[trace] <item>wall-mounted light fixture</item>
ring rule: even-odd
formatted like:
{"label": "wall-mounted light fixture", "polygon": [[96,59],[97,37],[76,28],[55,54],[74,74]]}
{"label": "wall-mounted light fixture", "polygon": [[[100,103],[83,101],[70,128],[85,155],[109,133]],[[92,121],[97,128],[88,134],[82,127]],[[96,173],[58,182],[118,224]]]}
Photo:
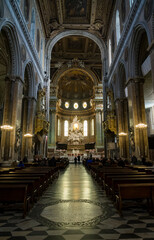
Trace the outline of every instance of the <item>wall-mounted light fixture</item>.
{"label": "wall-mounted light fixture", "polygon": [[138,124],[134,127],[139,128],[146,128],[147,126],[147,124],[141,123]]}
{"label": "wall-mounted light fixture", "polygon": [[120,132],[119,135],[120,136],[126,136],[128,134],[124,132]]}
{"label": "wall-mounted light fixture", "polygon": [[33,135],[29,133],[27,133],[23,135],[25,136],[23,137],[33,137]]}
{"label": "wall-mounted light fixture", "polygon": [[3,130],[12,130],[13,128],[13,126],[9,125],[2,125],[1,128]]}

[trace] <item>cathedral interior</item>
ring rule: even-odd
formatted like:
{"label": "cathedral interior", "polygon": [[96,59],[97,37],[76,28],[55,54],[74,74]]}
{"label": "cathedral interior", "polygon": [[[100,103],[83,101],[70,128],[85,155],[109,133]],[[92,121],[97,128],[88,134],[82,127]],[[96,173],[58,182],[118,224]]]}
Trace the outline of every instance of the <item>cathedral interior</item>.
{"label": "cathedral interior", "polygon": [[[0,0],[0,196],[0,240],[51,240],[65,240],[130,239],[147,240],[154,239],[154,203],[154,128],[154,0]],[[128,199],[132,201],[137,195],[138,203],[135,207],[129,206],[122,211],[122,200]],[[24,201],[24,214],[13,209],[5,212],[9,206]],[[17,200],[18,192],[26,191],[24,200]],[[124,180],[114,185],[115,175]],[[148,199],[149,205],[145,205],[143,200]],[[127,174],[127,181],[123,176]],[[116,185],[117,189],[112,187]]]}

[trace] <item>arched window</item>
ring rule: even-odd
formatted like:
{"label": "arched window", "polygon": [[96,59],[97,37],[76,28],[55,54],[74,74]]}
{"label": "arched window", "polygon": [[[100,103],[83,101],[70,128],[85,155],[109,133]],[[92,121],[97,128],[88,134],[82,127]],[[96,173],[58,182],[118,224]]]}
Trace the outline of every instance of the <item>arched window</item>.
{"label": "arched window", "polygon": [[60,119],[58,117],[58,136],[60,136],[60,130],[61,132],[60,125]]}
{"label": "arched window", "polygon": [[94,136],[94,119],[92,119],[91,124],[91,135]]}
{"label": "arched window", "polygon": [[110,66],[112,61],[111,48],[111,40],[109,38],[109,47],[108,45],[109,53],[109,66]]}
{"label": "arched window", "polygon": [[83,130],[84,136],[88,136],[88,123],[86,119],[83,124]]}
{"label": "arched window", "polygon": [[116,32],[117,44],[117,46],[120,38],[120,23],[119,12],[117,9],[116,14]]}
{"label": "arched window", "polygon": [[66,119],[64,122],[64,136],[68,136],[68,121]]}
{"label": "arched window", "polygon": [[31,22],[31,27],[30,34],[33,41],[34,43],[35,41],[35,10],[33,7],[32,11]]}
{"label": "arched window", "polygon": [[40,59],[41,64],[42,64],[43,58],[43,39],[41,39],[41,46]]}
{"label": "arched window", "polygon": [[130,8],[132,7],[134,0],[129,0]]}

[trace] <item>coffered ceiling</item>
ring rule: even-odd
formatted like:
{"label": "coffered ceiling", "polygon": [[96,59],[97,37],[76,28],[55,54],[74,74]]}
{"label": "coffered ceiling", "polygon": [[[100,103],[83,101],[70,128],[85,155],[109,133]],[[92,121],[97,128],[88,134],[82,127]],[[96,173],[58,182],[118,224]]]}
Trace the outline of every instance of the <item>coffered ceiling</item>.
{"label": "coffered ceiling", "polygon": [[96,31],[101,37],[105,39],[107,37],[108,29],[113,10],[115,4],[115,0],[37,0],[38,5],[42,18],[47,38],[50,37],[51,33],[56,30],[67,29],[82,29],[90,31]]}

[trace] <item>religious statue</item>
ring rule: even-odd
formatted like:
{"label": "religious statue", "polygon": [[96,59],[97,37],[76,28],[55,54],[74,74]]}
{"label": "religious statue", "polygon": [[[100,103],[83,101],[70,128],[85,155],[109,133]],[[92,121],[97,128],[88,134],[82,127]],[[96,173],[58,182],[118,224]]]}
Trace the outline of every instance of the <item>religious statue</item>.
{"label": "religious statue", "polygon": [[71,124],[70,129],[69,127],[68,141],[70,144],[77,145],[82,143],[83,139],[83,125],[77,118],[77,116],[75,116],[72,123]]}

